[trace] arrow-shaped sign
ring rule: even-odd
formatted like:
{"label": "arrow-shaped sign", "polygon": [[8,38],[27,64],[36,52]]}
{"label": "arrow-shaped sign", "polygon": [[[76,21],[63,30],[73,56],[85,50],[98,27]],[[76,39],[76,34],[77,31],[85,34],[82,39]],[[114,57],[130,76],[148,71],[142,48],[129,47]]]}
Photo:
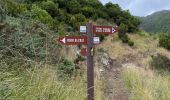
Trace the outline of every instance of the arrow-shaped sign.
{"label": "arrow-shaped sign", "polygon": [[57,40],[62,44],[69,45],[76,45],[83,44],[87,44],[87,36],[66,36],[65,37],[61,37]]}
{"label": "arrow-shaped sign", "polygon": [[109,26],[94,26],[93,29],[93,33],[96,34],[111,34],[117,32],[117,29],[115,27]]}
{"label": "arrow-shaped sign", "polygon": [[[67,45],[77,45],[82,44],[86,45],[87,43],[87,36],[64,36],[66,37],[61,37],[58,39],[59,43]],[[98,37],[93,37],[93,43],[95,44],[99,44],[100,42],[100,38]]]}

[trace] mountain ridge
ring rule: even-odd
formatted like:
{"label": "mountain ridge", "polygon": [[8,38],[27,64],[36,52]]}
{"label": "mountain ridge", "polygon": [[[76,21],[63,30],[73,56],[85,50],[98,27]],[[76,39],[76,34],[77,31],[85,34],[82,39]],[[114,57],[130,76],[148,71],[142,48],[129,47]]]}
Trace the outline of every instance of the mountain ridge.
{"label": "mountain ridge", "polygon": [[159,11],[145,17],[139,17],[139,18],[141,22],[140,27],[144,30],[148,32],[154,33],[158,33],[162,32],[165,33],[169,33],[170,31],[170,10],[161,10],[163,11]]}

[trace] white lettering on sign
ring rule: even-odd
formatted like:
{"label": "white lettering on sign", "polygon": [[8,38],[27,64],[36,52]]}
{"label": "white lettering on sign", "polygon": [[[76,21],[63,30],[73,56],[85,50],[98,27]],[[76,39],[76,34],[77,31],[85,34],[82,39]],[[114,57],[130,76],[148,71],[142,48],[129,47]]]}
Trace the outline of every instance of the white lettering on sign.
{"label": "white lettering on sign", "polygon": [[96,28],[96,32],[102,32],[102,28]]}
{"label": "white lettering on sign", "polygon": [[103,32],[111,32],[111,29],[109,28],[103,28]]}
{"label": "white lettering on sign", "polygon": [[74,42],[74,39],[67,39],[67,42]]}
{"label": "white lettering on sign", "polygon": [[75,42],[84,42],[84,39],[75,39]]}
{"label": "white lettering on sign", "polygon": [[85,42],[85,40],[83,39],[67,39],[67,42]]}
{"label": "white lettering on sign", "polygon": [[109,28],[98,28],[97,26],[96,31],[97,32],[110,32],[113,31]]}

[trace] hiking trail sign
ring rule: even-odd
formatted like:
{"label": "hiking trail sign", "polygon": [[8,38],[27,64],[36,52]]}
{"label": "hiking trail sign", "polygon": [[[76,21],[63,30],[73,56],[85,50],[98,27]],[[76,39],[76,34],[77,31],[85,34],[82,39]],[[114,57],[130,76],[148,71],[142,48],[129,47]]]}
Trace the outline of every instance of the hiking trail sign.
{"label": "hiking trail sign", "polygon": [[57,40],[62,44],[69,45],[74,45],[87,44],[87,36],[67,36],[63,37],[61,37]]}
{"label": "hiking trail sign", "polygon": [[117,32],[117,29],[111,26],[93,26],[93,33],[96,34],[111,34]]}
{"label": "hiking trail sign", "polygon": [[91,23],[87,23],[86,26],[80,26],[80,33],[86,33],[86,36],[69,36],[59,37],[58,42],[65,45],[78,45],[82,44],[87,45],[87,48],[83,48],[80,53],[85,56],[87,56],[87,99],[90,100],[94,100],[94,64],[93,60],[94,52],[94,46],[95,44],[99,44],[100,42],[100,38],[93,35],[96,34],[112,34],[118,31],[117,28],[118,27],[106,26],[93,26],[93,24]]}

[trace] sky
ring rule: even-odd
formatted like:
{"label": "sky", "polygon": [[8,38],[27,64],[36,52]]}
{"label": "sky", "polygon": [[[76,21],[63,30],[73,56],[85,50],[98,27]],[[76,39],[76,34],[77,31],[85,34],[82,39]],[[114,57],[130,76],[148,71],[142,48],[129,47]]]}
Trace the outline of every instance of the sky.
{"label": "sky", "polygon": [[139,16],[146,16],[151,14],[157,11],[164,10],[170,10],[170,0],[99,0],[104,4],[110,1],[110,2],[115,3],[120,5],[122,9],[126,10],[129,9],[132,15]]}

